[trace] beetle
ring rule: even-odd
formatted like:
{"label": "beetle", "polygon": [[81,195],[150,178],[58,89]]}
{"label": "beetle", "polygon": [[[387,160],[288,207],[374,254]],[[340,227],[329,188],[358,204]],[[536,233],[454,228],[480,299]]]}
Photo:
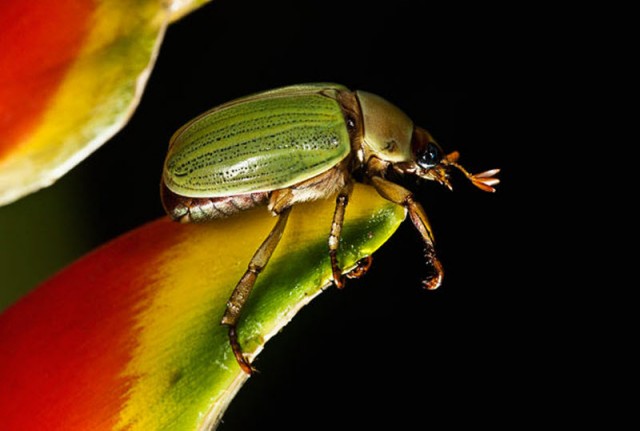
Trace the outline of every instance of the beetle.
{"label": "beetle", "polygon": [[284,231],[291,208],[298,203],[336,196],[336,205],[328,238],[328,251],[334,285],[342,289],[346,277],[354,278],[366,273],[372,257],[365,258],[350,272],[344,275],[338,263],[337,254],[347,203],[355,180],[372,185],[383,198],[405,207],[425,246],[425,257],[433,272],[423,282],[426,289],[435,289],[441,284],[444,272],[435,252],[433,234],[424,210],[409,190],[393,181],[404,175],[435,181],[451,189],[448,172],[450,168],[457,168],[478,188],[492,193],[499,181],[495,176],[500,170],[494,169],[473,175],[457,163],[459,152],[446,154],[425,129],[416,126],[405,113],[382,97],[363,91],[352,91],[342,85],[326,83],[311,83],[284,87],[236,99],[206,112],[181,127],[171,138],[161,178],[161,197],[164,208],[173,219],[182,222],[202,222],[227,217],[258,206],[266,206],[277,219],[274,227],[255,253],[229,299],[221,323],[228,327],[229,341],[238,364],[248,375],[255,371],[242,352],[236,332],[241,310],[252,289],[259,274],[267,264]]}

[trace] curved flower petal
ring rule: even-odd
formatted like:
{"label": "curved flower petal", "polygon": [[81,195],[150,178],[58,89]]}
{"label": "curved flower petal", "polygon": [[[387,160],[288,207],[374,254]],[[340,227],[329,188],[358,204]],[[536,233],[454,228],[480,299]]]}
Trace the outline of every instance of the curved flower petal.
{"label": "curved flower petal", "polygon": [[172,23],[180,19],[184,16],[190,13],[194,10],[211,1],[212,0],[170,0],[168,7],[170,15],[168,20]]}
{"label": "curved flower petal", "polygon": [[[161,218],[115,240],[62,271],[0,316],[0,414],[4,430],[184,430],[205,429],[218,422],[226,407],[247,377],[237,364],[229,346],[225,328],[219,324],[227,299],[256,249],[276,222],[265,210],[256,210],[225,220],[197,225],[183,225]],[[327,200],[294,207],[279,247],[259,279],[242,315],[238,329],[241,343],[251,358],[258,354],[267,340],[280,330],[300,308],[329,285],[330,277],[327,238],[335,203]],[[339,256],[345,269],[374,251],[389,238],[405,217],[404,209],[380,198],[371,187],[357,185],[347,210]]]}
{"label": "curved flower petal", "polygon": [[142,0],[134,2],[119,0],[40,0],[36,2],[4,0],[0,4],[0,126],[0,206],[52,183],[92,152],[124,126],[138,103],[167,24],[202,4],[205,0]]}

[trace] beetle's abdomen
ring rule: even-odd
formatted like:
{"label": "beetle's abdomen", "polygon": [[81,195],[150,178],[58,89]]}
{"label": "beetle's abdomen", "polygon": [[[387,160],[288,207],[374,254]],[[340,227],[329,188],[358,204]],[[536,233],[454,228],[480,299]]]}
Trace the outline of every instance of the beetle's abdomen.
{"label": "beetle's abdomen", "polygon": [[259,95],[229,103],[202,115],[186,125],[175,134],[171,141],[163,175],[164,182],[170,190],[179,195],[191,197],[220,197],[247,193],[266,192],[291,186],[328,170],[348,155],[351,149],[348,132],[340,105],[335,99],[318,92],[312,93],[308,92],[300,94]]}
{"label": "beetle's abdomen", "polygon": [[225,218],[250,209],[260,206],[265,206],[268,202],[268,193],[264,192],[252,193],[212,198],[194,198],[181,196],[177,195],[168,189],[163,182],[161,193],[162,203],[166,211],[174,220],[178,220],[182,222],[202,222],[214,219]]}

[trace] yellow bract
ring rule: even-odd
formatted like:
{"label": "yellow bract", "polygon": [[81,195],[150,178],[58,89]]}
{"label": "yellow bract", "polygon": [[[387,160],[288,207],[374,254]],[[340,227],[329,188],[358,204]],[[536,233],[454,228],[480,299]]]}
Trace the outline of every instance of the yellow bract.
{"label": "yellow bract", "polygon": [[[245,270],[252,255],[274,225],[275,219],[263,207],[229,219],[200,224],[182,225],[180,238],[140,275],[141,279],[154,280],[144,288],[151,293],[151,300],[140,311],[136,319],[137,345],[122,378],[133,382],[120,417],[118,429],[137,430],[164,429],[169,424],[175,429],[191,429],[197,423],[205,429],[218,419],[247,376],[238,366],[228,344],[227,331],[219,323],[231,292]],[[331,282],[327,240],[335,203],[332,199],[294,207],[285,233],[268,266],[259,278],[253,293],[242,314],[239,329],[245,352],[252,358],[262,350],[264,343],[286,325],[300,308],[309,302]],[[348,207],[345,225],[345,245],[341,259],[347,268],[360,258],[370,254],[387,240],[404,218],[404,209],[384,200],[371,188],[357,185]]]}

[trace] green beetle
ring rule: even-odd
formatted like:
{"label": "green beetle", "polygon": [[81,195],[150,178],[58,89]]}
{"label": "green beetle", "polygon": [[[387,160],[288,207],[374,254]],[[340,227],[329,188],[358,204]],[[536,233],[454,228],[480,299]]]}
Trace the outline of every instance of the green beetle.
{"label": "green beetle", "polygon": [[179,129],[171,139],[161,181],[161,195],[164,208],[173,219],[183,222],[201,222],[234,215],[238,212],[265,205],[278,219],[272,231],[256,252],[230,297],[221,323],[229,328],[230,345],[241,368],[250,375],[253,369],[243,354],[237,339],[236,327],[242,307],[249,295],[259,273],[266,266],[284,231],[291,207],[297,203],[336,196],[336,207],[328,239],[329,256],[335,285],[342,288],[345,277],[358,277],[368,270],[371,258],[364,259],[356,269],[344,276],[338,264],[337,253],[346,206],[355,178],[372,185],[383,197],[406,208],[425,244],[426,258],[434,273],[424,281],[426,289],[436,289],[442,281],[443,269],[435,254],[433,235],[425,213],[410,191],[392,181],[394,175],[411,175],[438,182],[450,188],[448,167],[456,167],[480,189],[492,192],[498,182],[496,169],[473,175],[457,164],[458,152],[446,155],[426,130],[414,125],[410,118],[398,108],[381,97],[362,91],[352,91],[341,85],[321,83],[291,86],[255,94],[226,103],[199,116]]}

